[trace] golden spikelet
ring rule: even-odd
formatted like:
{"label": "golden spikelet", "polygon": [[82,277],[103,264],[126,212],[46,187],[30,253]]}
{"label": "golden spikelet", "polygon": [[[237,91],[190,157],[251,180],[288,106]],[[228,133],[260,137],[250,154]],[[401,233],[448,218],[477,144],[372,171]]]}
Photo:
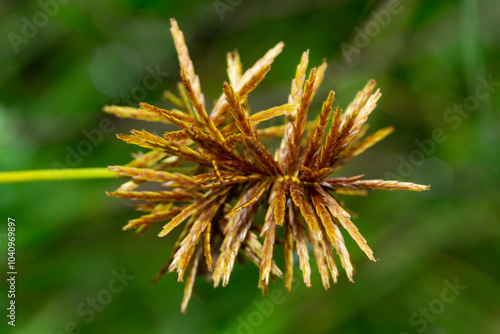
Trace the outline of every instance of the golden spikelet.
{"label": "golden spikelet", "polygon": [[[171,19],[171,30],[179,57],[181,82],[179,86],[179,97],[168,91],[163,95],[178,108],[167,110],[141,102],[140,108],[106,106],[103,111],[122,117],[173,124],[180,129],[160,136],[144,131],[133,130],[130,135],[117,135],[124,141],[151,150],[147,153],[136,154],[128,166],[109,166],[110,170],[133,179],[107,195],[143,202],[135,207],[146,214],[131,221],[123,228],[135,228],[140,235],[154,223],[164,222],[159,237],[167,236],[175,227],[184,226],[170,258],[153,282],[166,271],[176,271],[180,282],[187,278],[181,310],[185,312],[198,273],[209,274],[215,285],[227,285],[236,259],[244,256],[260,268],[258,284],[265,294],[270,280],[284,276],[273,260],[274,248],[280,235],[284,236],[285,287],[291,290],[295,249],[305,285],[311,286],[311,271],[308,243],[312,249],[324,287],[329,288],[331,276],[335,283],[339,274],[334,257],[336,253],[350,281],[354,272],[341,230],[345,230],[371,260],[375,261],[372,251],[337,198],[337,194],[362,195],[373,189],[422,191],[430,187],[406,182],[363,179],[363,175],[348,177],[330,176],[358,155],[392,132],[391,126],[364,137],[367,119],[381,95],[374,80],[370,80],[345,110],[333,107],[335,93],[331,90],[315,123],[308,120],[308,110],[326,71],[326,61],[307,73],[309,50],[303,53],[292,82],[288,103],[249,115],[247,97],[265,77],[273,61],[283,48],[283,43],[278,43],[249,69],[243,72],[239,53],[227,53],[228,82],[222,84],[222,93],[209,114],[206,108],[205,99],[182,33],[176,21]],[[272,154],[261,140],[282,136],[281,146]],[[285,124],[257,129],[260,123],[285,114]],[[147,182],[158,182],[161,190],[137,191],[138,187]],[[264,217],[257,220],[259,206],[263,208]]]}

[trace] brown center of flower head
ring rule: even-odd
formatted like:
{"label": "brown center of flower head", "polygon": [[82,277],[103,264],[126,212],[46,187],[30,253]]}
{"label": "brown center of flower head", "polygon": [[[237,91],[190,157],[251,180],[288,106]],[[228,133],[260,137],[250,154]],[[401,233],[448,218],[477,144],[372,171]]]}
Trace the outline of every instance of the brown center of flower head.
{"label": "brown center of flower head", "polygon": [[[117,116],[174,124],[181,129],[160,136],[144,131],[133,130],[131,135],[117,135],[121,140],[152,150],[138,155],[126,166],[109,166],[120,175],[133,177],[110,196],[145,201],[136,208],[148,213],[129,222],[123,229],[136,228],[140,235],[155,222],[168,221],[158,236],[164,236],[185,221],[182,232],[174,248],[172,257],[154,280],[158,279],[165,271],[177,271],[179,281],[183,281],[186,270],[188,275],[182,307],[184,313],[191,295],[197,273],[208,273],[216,286],[227,284],[236,258],[244,256],[260,268],[259,287],[266,293],[269,279],[284,276],[272,258],[278,232],[283,234],[285,261],[285,284],[289,291],[292,285],[294,244],[305,284],[310,287],[309,242],[312,249],[324,287],[329,288],[329,275],[336,282],[338,272],[335,262],[335,252],[350,281],[354,270],[341,232],[344,228],[370,259],[374,261],[373,252],[350,219],[350,215],[338,202],[337,195],[361,195],[372,189],[423,191],[430,187],[405,182],[363,179],[363,175],[348,177],[329,177],[352,159],[392,132],[392,127],[385,128],[367,136],[365,123],[381,95],[379,90],[373,92],[376,83],[371,79],[344,111],[338,108],[333,109],[334,91],[330,92],[315,123],[307,121],[308,110],[326,71],[326,62],[310,70],[307,80],[308,51],[304,52],[292,83],[288,103],[249,115],[247,97],[265,77],[274,59],[281,51],[284,45],[280,43],[270,50],[248,70],[243,73],[238,52],[227,54],[229,83],[223,83],[223,93],[216,102],[210,114],[206,110],[205,100],[182,34],[176,21],[171,19],[171,30],[179,57],[182,81],[179,85],[179,97],[167,91],[164,96],[179,109],[166,110],[144,103],[139,108],[108,106],[104,110]],[[285,125],[258,128],[259,123],[285,114]],[[158,191],[135,191],[142,183],[158,182],[168,190]],[[273,155],[260,140],[282,137],[281,144]],[[265,211],[265,219],[257,219],[259,206]],[[206,266],[200,261],[204,255]]]}

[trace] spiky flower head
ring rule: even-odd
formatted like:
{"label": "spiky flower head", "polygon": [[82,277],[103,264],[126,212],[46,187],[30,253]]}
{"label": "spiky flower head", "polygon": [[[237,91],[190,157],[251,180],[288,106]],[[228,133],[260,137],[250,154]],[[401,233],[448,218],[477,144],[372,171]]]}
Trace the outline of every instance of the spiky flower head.
{"label": "spiky flower head", "polygon": [[[171,29],[180,64],[179,97],[167,91],[164,96],[177,107],[169,110],[142,103],[139,108],[108,106],[104,110],[117,116],[174,124],[181,129],[160,135],[134,130],[131,135],[117,135],[124,141],[151,150],[138,156],[126,166],[109,166],[121,176],[132,176],[131,180],[109,195],[144,202],[136,207],[147,214],[128,222],[124,229],[136,228],[140,235],[154,223],[168,221],[159,234],[161,238],[180,225],[183,231],[174,247],[173,254],[154,281],[166,271],[177,271],[179,282],[188,274],[181,310],[185,312],[197,273],[208,273],[216,286],[227,285],[236,259],[244,255],[260,268],[258,285],[266,294],[269,278],[282,277],[282,273],[273,260],[273,250],[279,234],[284,236],[285,284],[289,291],[292,285],[294,247],[297,254],[304,281],[307,286],[311,285],[308,243],[312,245],[313,252],[324,287],[329,288],[330,275],[335,283],[338,275],[335,252],[350,281],[354,272],[341,230],[346,230],[368,257],[375,262],[372,251],[337,198],[341,194],[358,195],[374,189],[423,191],[430,187],[405,182],[363,179],[363,175],[351,177],[333,177],[346,163],[392,132],[392,127],[385,128],[367,136],[365,123],[381,95],[374,80],[370,80],[345,110],[333,106],[335,93],[331,90],[315,123],[308,121],[308,110],[322,80],[327,66],[326,62],[310,70],[306,80],[308,51],[304,52],[295,74],[287,104],[250,114],[246,98],[264,78],[276,56],[281,52],[284,44],[280,42],[243,74],[238,52],[227,53],[229,82],[224,82],[221,95],[209,114],[206,108],[205,100],[182,34],[176,21],[171,19]],[[262,140],[282,136],[281,146],[273,154],[263,145]],[[284,125],[260,128],[259,123],[285,114]],[[159,183],[166,190],[150,191],[136,191],[137,186],[150,182]],[[266,213],[262,220],[256,213],[260,206]]]}

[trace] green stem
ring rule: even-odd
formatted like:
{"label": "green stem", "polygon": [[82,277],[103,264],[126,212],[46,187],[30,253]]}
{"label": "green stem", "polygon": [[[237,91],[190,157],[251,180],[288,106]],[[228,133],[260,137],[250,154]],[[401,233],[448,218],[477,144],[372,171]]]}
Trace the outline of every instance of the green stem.
{"label": "green stem", "polygon": [[58,181],[77,179],[86,179],[109,178],[116,177],[116,173],[109,171],[105,168],[82,168],[78,169],[58,169],[36,170],[5,172],[0,172],[0,183],[28,182],[37,181],[47,181],[60,180]]}

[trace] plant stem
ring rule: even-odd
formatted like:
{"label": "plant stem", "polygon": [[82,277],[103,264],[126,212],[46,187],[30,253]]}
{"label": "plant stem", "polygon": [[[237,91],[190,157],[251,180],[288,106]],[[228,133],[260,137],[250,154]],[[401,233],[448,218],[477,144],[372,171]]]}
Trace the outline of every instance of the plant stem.
{"label": "plant stem", "polygon": [[108,178],[112,178],[116,176],[116,173],[109,171],[105,168],[82,168],[78,169],[57,169],[35,170],[20,171],[4,172],[0,172],[0,183],[28,182],[37,181],[47,181],[60,180],[58,181],[77,179],[87,179]]}

